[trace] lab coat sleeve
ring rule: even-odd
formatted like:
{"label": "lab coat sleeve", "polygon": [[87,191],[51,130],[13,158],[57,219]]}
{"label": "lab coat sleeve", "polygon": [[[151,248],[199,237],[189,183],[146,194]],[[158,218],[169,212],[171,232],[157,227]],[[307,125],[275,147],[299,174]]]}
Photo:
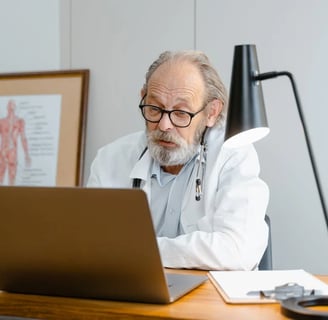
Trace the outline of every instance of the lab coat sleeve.
{"label": "lab coat sleeve", "polygon": [[210,270],[251,270],[256,269],[267,245],[268,231],[264,218],[269,196],[268,186],[259,178],[259,166],[256,152],[252,146],[239,152],[228,152],[220,159],[224,158],[219,166],[215,165],[208,178],[207,191],[208,195],[205,206],[205,211],[196,222],[194,230],[174,238],[159,237],[158,241],[164,266],[174,268],[192,268]]}
{"label": "lab coat sleeve", "polygon": [[96,157],[93,161],[91,166],[90,173],[87,183],[87,187],[101,187],[101,182],[100,177],[99,170],[101,167],[100,161],[98,157]]}
{"label": "lab coat sleeve", "polygon": [[87,183],[87,187],[123,188],[127,188],[131,187],[131,179],[129,175],[144,148],[146,143],[144,133],[141,131],[122,137],[107,145],[99,149],[96,156],[91,165],[89,177]]}

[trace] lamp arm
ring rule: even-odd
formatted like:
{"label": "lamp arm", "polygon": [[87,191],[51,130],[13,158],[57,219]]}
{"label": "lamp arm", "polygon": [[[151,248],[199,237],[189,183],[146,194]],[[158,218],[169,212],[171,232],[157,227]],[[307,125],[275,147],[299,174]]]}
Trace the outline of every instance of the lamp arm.
{"label": "lamp arm", "polygon": [[275,71],[269,72],[259,74],[254,76],[254,81],[260,81],[274,78],[280,76],[286,76],[290,79],[292,86],[294,94],[299,115],[307,147],[314,175],[321,204],[325,219],[327,227],[328,227],[328,216],[327,209],[325,201],[322,190],[322,187],[319,176],[316,163],[314,158],[313,151],[307,128],[305,121],[298,92],[297,87],[292,74],[287,71],[282,71],[280,72]]}

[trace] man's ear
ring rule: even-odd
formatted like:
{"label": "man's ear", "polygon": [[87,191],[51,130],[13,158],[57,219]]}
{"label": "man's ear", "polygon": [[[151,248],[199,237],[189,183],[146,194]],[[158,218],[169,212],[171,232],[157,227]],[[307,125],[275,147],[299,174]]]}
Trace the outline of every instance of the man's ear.
{"label": "man's ear", "polygon": [[223,105],[222,101],[216,99],[212,101],[211,101],[208,109],[207,120],[207,126],[209,127],[213,127],[217,121],[218,118],[223,109]]}
{"label": "man's ear", "polygon": [[146,91],[143,87],[140,92],[141,96],[142,99],[146,93]]}

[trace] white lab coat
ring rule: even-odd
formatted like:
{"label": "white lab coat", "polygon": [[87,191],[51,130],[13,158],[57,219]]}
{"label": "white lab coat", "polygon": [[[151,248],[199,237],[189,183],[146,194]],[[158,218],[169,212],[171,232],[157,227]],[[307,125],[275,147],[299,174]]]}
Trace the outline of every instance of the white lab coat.
{"label": "white lab coat", "polygon": [[[251,270],[256,269],[266,247],[268,236],[268,229],[264,219],[269,197],[269,191],[267,186],[259,177],[259,166],[257,154],[252,145],[236,149],[222,148],[224,134],[223,129],[214,128],[209,130],[208,141],[208,149],[202,201],[195,201],[195,177],[191,178],[182,202],[181,225],[185,233],[175,238],[157,237],[164,267],[176,268],[194,268],[208,270]],[[121,138],[101,148],[92,164],[88,187],[128,188],[132,187],[133,177],[142,179],[141,186],[150,200],[151,194],[150,174],[151,158],[148,151],[139,159],[146,145],[146,137],[144,132],[139,132]]]}

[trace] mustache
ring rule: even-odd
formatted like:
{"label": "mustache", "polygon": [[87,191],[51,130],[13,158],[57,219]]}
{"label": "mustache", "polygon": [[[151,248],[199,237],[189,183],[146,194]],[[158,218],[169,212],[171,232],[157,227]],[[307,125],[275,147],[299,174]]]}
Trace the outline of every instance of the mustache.
{"label": "mustache", "polygon": [[168,142],[172,142],[178,145],[179,147],[181,144],[181,138],[176,135],[175,135],[170,132],[163,132],[159,130],[157,130],[150,132],[149,135],[153,142],[160,141],[158,140],[163,140]]}

